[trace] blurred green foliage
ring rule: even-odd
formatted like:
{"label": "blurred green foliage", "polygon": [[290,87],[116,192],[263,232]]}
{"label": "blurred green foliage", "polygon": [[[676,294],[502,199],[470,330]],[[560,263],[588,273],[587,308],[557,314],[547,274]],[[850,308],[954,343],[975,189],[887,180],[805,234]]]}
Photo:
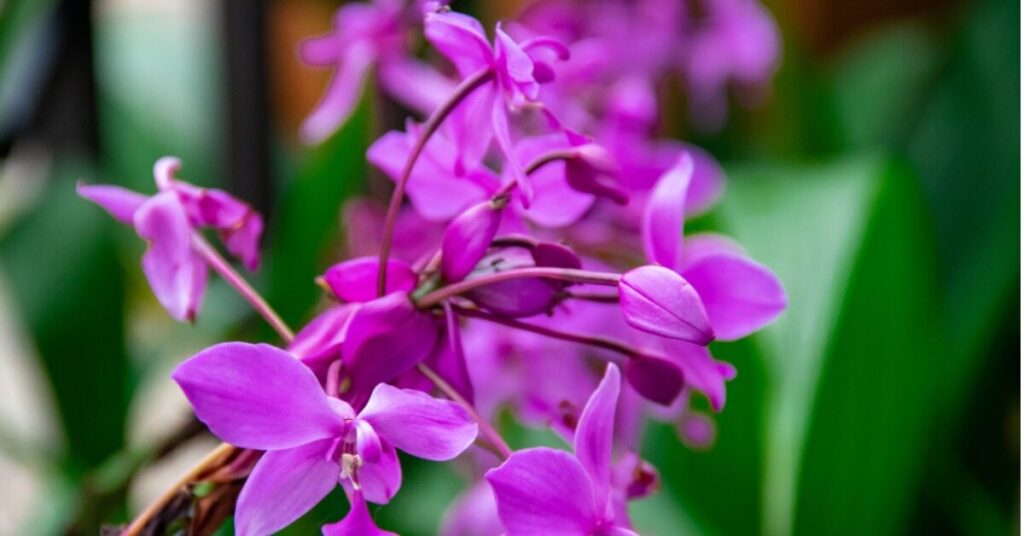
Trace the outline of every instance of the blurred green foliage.
{"label": "blurred green foliage", "polygon": [[[650,427],[644,453],[662,470],[664,493],[633,506],[637,524],[647,534],[787,534],[1008,533],[1018,528],[1019,417],[1019,145],[1019,4],[1011,0],[980,0],[951,8],[941,26],[914,19],[879,25],[827,58],[816,57],[787,32],[785,59],[769,109],[747,117],[737,110],[725,133],[698,139],[726,162],[730,180],[722,205],[697,225],[730,233],[784,280],[792,305],[775,325],[750,339],[714,347],[716,355],[738,366],[725,411],[717,416],[717,444],[707,452],[686,449],[667,424]],[[202,321],[194,328],[151,318],[152,300],[137,269],[141,245],[134,235],[73,195],[78,177],[150,189],[149,166],[162,153],[184,155],[188,180],[218,185],[220,67],[206,51],[216,45],[216,27],[181,19],[143,20],[105,15],[97,18],[97,70],[103,154],[55,154],[40,197],[0,230],[0,277],[8,282],[59,414],[61,445],[36,446],[50,503],[38,508],[47,518],[18,533],[95,532],[101,522],[125,521],[127,487],[116,468],[140,448],[128,441],[129,403],[177,357],[220,338],[273,338],[223,285],[213,284]],[[256,283],[289,322],[298,325],[312,315],[320,294],[312,279],[340,254],[341,203],[364,188],[366,146],[376,132],[368,102],[346,127],[323,146],[301,153],[284,141],[275,147],[277,203],[269,230],[267,261]],[[396,502],[377,512],[382,526],[406,534],[433,534],[445,505],[463,485],[456,468],[403,459],[405,482]],[[18,54],[52,4],[15,1],[0,9],[0,96],[9,95]],[[335,492],[286,533],[307,534],[343,515],[345,499]],[[175,84],[161,84],[159,68],[175,72]],[[786,12],[779,11],[783,29],[793,28]]]}

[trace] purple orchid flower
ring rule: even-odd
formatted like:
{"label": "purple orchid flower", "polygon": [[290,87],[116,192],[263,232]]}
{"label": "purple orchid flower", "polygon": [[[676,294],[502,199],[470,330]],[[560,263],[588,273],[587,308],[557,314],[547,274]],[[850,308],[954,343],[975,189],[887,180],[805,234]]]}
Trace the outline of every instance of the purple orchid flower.
{"label": "purple orchid flower", "polygon": [[385,91],[408,106],[423,113],[428,113],[439,105],[455,86],[451,81],[429,66],[415,59],[406,52],[405,35],[408,26],[409,11],[404,0],[376,0],[368,4],[348,3],[339,8],[334,18],[334,28],[331,33],[306,40],[301,44],[299,52],[302,61],[312,66],[335,67],[335,72],[321,101],[300,126],[300,136],[308,143],[320,143],[344,124],[357,104],[370,69],[376,65],[378,81]]}
{"label": "purple orchid flower", "polygon": [[178,366],[172,376],[188,398],[196,414],[220,438],[236,446],[267,451],[254,468],[238,500],[235,530],[244,535],[269,534],[286,526],[314,506],[339,483],[360,495],[353,504],[354,512],[360,499],[382,504],[388,503],[401,485],[401,473],[396,448],[419,458],[440,461],[452,459],[462,453],[477,437],[477,425],[460,405],[432,398],[423,392],[399,389],[386,384],[377,384],[363,409],[357,413],[347,402],[328,396],[313,373],[287,353],[272,346],[225,342],[203,351]]}
{"label": "purple orchid flower", "polygon": [[509,536],[525,535],[536,536],[550,535],[569,536],[611,535],[620,536],[634,535],[629,520],[622,515],[624,509],[615,504],[625,499],[613,489],[612,443],[615,411],[620,389],[620,378],[617,366],[609,365],[604,378],[587,403],[576,429],[574,445],[575,455],[551,448],[531,448],[516,452],[498,468],[487,471],[486,478],[494,490],[499,516]]}
{"label": "purple orchid flower", "polygon": [[472,17],[445,9],[426,14],[425,35],[428,41],[454,65],[462,79],[489,72],[493,80],[479,88],[460,107],[457,119],[462,126],[461,135],[456,136],[457,145],[477,148],[473,154],[481,154],[492,138],[484,132],[491,133],[505,157],[512,175],[528,205],[533,193],[522,164],[515,153],[510,131],[508,111],[510,107],[519,108],[538,99],[541,84],[553,80],[553,71],[545,59],[545,54],[552,54],[561,60],[568,59],[569,49],[555,39],[538,37],[519,44],[505,32],[500,24],[496,27],[493,47],[488,40],[480,23]]}
{"label": "purple orchid flower", "polygon": [[719,129],[727,117],[726,86],[731,80],[747,86],[761,85],[770,79],[776,68],[780,57],[780,39],[774,21],[766,9],[757,0],[711,0],[702,2],[706,17],[695,23],[687,38],[686,56],[679,62],[692,96],[691,112],[699,124],[708,129]]}
{"label": "purple orchid flower", "polygon": [[646,208],[643,232],[644,249],[650,260],[678,272],[694,289],[705,309],[716,337],[723,340],[736,340],[756,331],[773,321],[786,308],[787,298],[781,284],[768,268],[747,257],[730,241],[711,235],[696,240],[684,250],[682,234],[684,215],[682,209],[693,170],[692,160],[685,154],[657,183]]}
{"label": "purple orchid flower", "polygon": [[159,192],[151,197],[116,186],[79,184],[77,188],[79,195],[99,205],[120,222],[134,226],[139,236],[148,242],[149,246],[142,260],[143,270],[156,297],[172,317],[180,321],[193,322],[199,311],[208,275],[207,261],[195,250],[193,243],[197,231],[203,228],[215,229],[229,252],[240,260],[251,271],[259,266],[259,242],[263,227],[263,218],[245,203],[220,190],[200,188],[174,178],[181,164],[177,158],[163,157],[154,165],[154,175]]}

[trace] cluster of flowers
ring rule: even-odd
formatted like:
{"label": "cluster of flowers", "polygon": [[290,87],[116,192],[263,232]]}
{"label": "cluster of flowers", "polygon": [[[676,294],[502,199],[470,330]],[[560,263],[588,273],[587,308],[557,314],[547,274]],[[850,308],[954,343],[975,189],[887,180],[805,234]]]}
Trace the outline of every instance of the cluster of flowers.
{"label": "cluster of flowers", "polygon": [[[334,301],[295,336],[200,234],[203,227],[217,230],[228,252],[254,270],[263,220],[246,205],[218,190],[199,189],[175,178],[176,159],[160,159],[154,168],[159,194],[149,197],[112,186],[79,186],[80,193],[135,229],[150,244],[142,263],[154,293],[173,317],[191,321],[199,310],[209,265],[234,285],[281,334],[285,347],[230,342],[210,347],[181,364],[172,374],[200,418],[218,438],[238,447],[265,452],[252,470],[236,506],[238,534],[268,534],[287,526],[341,484],[351,502],[347,517],[322,529],[328,535],[379,534],[365,503],[388,504],[402,483],[397,449],[426,460],[447,461],[462,454],[478,479],[450,509],[441,532],[448,534],[633,534],[626,504],[657,489],[657,472],[637,452],[644,421],[651,417],[676,421],[686,442],[705,445],[714,433],[710,419],[691,406],[698,393],[720,411],[735,368],[711,356],[709,342],[737,340],[769,324],[786,306],[785,292],[773,274],[726,237],[704,233],[683,237],[684,219],[708,209],[723,191],[723,172],[709,155],[694,146],[651,137],[658,117],[657,83],[677,73],[704,108],[720,107],[726,82],[761,83],[773,72],[777,46],[772,21],[754,0],[700,1],[697,15],[675,0],[593,0],[583,9],[570,0],[541,1],[488,37],[478,20],[438,4],[381,0],[344,5],[337,13],[333,33],[304,42],[300,54],[307,63],[337,68],[328,91],[301,129],[306,141],[321,141],[346,121],[372,71],[381,90],[426,119],[386,134],[371,146],[366,157],[396,184],[385,215],[367,202],[348,211],[351,259],[332,266],[317,280]],[[573,446],[573,453],[545,447],[512,451],[491,423],[503,407],[528,425],[549,426]],[[411,54],[409,44],[420,29],[428,44],[447,61],[439,68]]]}

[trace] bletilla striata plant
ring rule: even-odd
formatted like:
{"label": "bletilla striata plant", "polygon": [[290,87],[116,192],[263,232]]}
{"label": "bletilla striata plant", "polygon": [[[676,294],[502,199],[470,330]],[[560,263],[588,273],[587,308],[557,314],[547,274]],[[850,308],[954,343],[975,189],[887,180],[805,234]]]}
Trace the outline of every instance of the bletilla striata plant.
{"label": "bletilla striata plant", "polygon": [[[365,86],[378,88],[422,118],[381,136],[369,149],[366,158],[395,183],[390,203],[379,211],[370,199],[347,210],[350,258],[330,267],[317,281],[333,302],[295,335],[200,233],[215,228],[228,252],[255,270],[263,221],[247,205],[218,190],[199,189],[174,177],[179,161],[165,157],[154,166],[159,193],[151,197],[110,186],[80,186],[80,193],[135,229],[149,244],[142,265],[156,297],[174,318],[190,322],[198,313],[209,267],[237,289],[283,338],[281,347],[233,342],[212,346],[179,365],[173,375],[201,421],[226,444],[186,476],[182,485],[213,475],[246,482],[234,507],[236,533],[261,536],[285,528],[341,485],[349,499],[348,515],[322,529],[328,535],[385,534],[374,522],[366,503],[385,505],[400,491],[402,476],[397,451],[436,462],[459,458],[477,478],[446,513],[443,535],[634,535],[627,504],[658,489],[657,471],[638,454],[643,424],[649,417],[677,422],[684,442],[705,446],[713,440],[713,423],[691,403],[701,395],[719,412],[736,369],[711,355],[709,343],[743,338],[773,321],[786,307],[786,296],[776,277],[727,237],[708,233],[683,236],[685,219],[707,210],[723,192],[724,174],[709,154],[689,144],[653,137],[659,112],[656,85],[674,76],[688,89],[698,122],[721,122],[727,84],[756,87],[772,75],[778,48],[773,22],[754,0],[703,0],[691,11],[675,0],[644,0],[542,1],[489,35],[476,19],[435,2],[378,1],[339,8],[332,33],[305,41],[299,54],[308,64],[334,67],[334,77],[320,103],[301,128],[303,140],[319,143],[346,121]],[[492,423],[504,407],[526,426],[549,426],[573,448],[511,450]],[[123,531],[136,535],[159,520],[175,487]],[[406,49],[418,31],[443,61],[431,65]]]}

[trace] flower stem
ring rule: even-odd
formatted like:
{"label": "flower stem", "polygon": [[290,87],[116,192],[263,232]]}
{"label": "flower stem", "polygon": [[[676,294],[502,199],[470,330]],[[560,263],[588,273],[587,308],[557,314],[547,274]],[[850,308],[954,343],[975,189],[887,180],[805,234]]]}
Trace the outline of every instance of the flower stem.
{"label": "flower stem", "polygon": [[621,277],[621,274],[606,273],[575,269],[551,267],[533,267],[504,271],[469,280],[462,281],[446,286],[422,296],[416,303],[417,307],[424,308],[433,306],[450,297],[470,291],[480,287],[504,281],[525,278],[543,278],[559,280],[577,283],[586,283],[612,286],[617,285]]}
{"label": "flower stem", "polygon": [[153,501],[134,519],[130,525],[121,532],[120,536],[136,536],[140,534],[153,517],[157,515],[164,506],[195,479],[205,473],[208,468],[216,463],[231,457],[236,447],[226,443],[222,443],[183,475],[159,497]]}
{"label": "flower stem", "polygon": [[[541,155],[529,163],[524,169],[524,174],[529,175],[533,173],[549,163],[559,161],[569,160],[577,157],[576,151],[568,149],[558,149]],[[517,187],[518,183],[513,180],[503,185],[492,197],[492,199],[509,195],[513,189]]]}
{"label": "flower stem", "polygon": [[595,347],[615,352],[631,358],[644,353],[639,350],[631,347],[619,341],[602,337],[566,332],[497,315],[476,309],[453,306],[453,310],[460,316],[476,318],[553,338]]}
{"label": "flower stem", "polygon": [[[486,68],[465,79],[455,90],[451,97],[434,111],[426,121],[420,134],[407,159],[392,195],[385,219],[378,265],[382,267],[387,265],[393,241],[393,236],[398,214],[411,173],[427,142],[456,107],[460,103],[475,90],[494,78],[494,69]],[[377,286],[377,293],[379,297],[384,295],[386,287],[387,269],[378,271]]]}
{"label": "flower stem", "polygon": [[420,363],[416,368],[429,379],[449,398],[464,408],[477,423],[481,432],[495,449],[500,458],[506,459],[511,456],[512,450],[500,435],[476,410],[474,406],[463,397],[449,384],[426,364]]}
{"label": "flower stem", "polygon": [[193,233],[192,238],[193,249],[230,285],[259,313],[278,334],[285,343],[290,343],[294,338],[294,333],[273,309],[217,251],[198,233]]}

